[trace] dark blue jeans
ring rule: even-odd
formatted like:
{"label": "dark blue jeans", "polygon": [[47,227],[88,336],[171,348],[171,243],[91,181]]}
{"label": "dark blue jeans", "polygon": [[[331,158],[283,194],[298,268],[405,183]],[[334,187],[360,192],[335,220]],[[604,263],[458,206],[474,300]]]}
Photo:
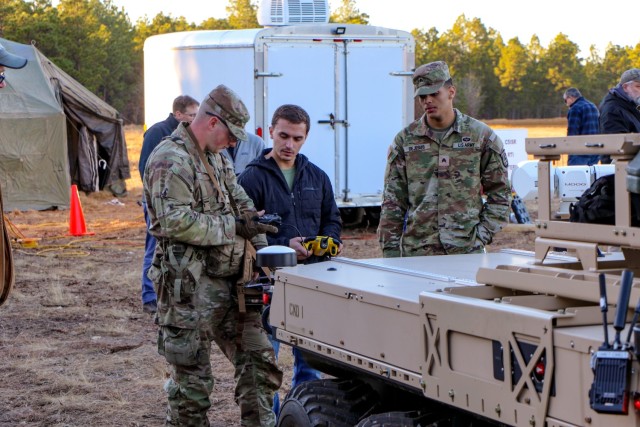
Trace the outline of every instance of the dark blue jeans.
{"label": "dark blue jeans", "polygon": [[[321,373],[308,365],[304,359],[301,351],[293,347],[292,351],[294,359],[293,368],[293,373],[291,389],[295,388],[300,383],[312,380],[321,379]],[[276,419],[278,417],[280,408],[279,393],[274,393],[273,407],[273,411],[276,415]],[[273,346],[276,359],[277,361],[279,350],[280,342],[275,340],[270,337]]]}
{"label": "dark blue jeans", "polygon": [[142,206],[143,206],[145,220],[147,228],[145,243],[145,252],[142,271],[142,303],[144,304],[150,302],[156,301],[157,297],[152,282],[147,276],[149,270],[152,263],[156,245],[156,239],[148,231],[150,223],[146,203],[143,202]]}
{"label": "dark blue jeans", "polygon": [[589,166],[594,165],[598,163],[600,159],[600,155],[569,155],[567,164],[568,166],[585,165]]}

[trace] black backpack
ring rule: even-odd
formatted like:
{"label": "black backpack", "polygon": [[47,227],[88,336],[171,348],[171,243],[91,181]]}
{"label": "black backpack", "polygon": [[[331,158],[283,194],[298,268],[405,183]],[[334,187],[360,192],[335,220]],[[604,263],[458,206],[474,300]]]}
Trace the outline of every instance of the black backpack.
{"label": "black backpack", "polygon": [[594,181],[590,187],[581,196],[578,201],[570,205],[570,221],[575,222],[605,224],[615,224],[615,175],[612,174],[601,177]]}
{"label": "black backpack", "polygon": [[[570,204],[570,222],[576,222],[615,225],[615,175],[612,174],[601,177],[594,181],[590,187],[581,196],[576,203]],[[640,195],[631,193],[632,217],[632,225],[637,226],[640,222],[638,216],[640,200]]]}

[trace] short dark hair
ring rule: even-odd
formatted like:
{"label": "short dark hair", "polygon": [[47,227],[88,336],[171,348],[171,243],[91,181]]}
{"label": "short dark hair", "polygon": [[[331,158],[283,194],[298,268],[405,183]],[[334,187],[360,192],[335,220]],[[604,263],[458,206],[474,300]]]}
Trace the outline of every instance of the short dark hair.
{"label": "short dark hair", "polygon": [[288,121],[293,124],[306,123],[306,134],[308,134],[310,130],[310,118],[307,112],[301,107],[296,105],[290,104],[286,104],[277,108],[272,117],[271,125],[275,127],[278,120],[283,119]]}
{"label": "short dark hair", "polygon": [[182,113],[185,113],[186,108],[193,105],[199,106],[199,102],[190,96],[186,95],[180,95],[174,99],[172,108],[172,112],[178,111]]}
{"label": "short dark hair", "polygon": [[570,88],[569,88],[565,91],[564,96],[565,100],[568,97],[577,98],[575,99],[582,97],[581,93],[580,92],[577,88],[573,87],[572,87]]}

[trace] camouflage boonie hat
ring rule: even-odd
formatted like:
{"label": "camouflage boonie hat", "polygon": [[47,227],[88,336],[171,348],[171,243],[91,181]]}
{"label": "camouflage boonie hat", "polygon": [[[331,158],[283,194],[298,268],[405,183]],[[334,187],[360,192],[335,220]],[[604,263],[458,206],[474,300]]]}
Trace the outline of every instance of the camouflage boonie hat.
{"label": "camouflage boonie hat", "polygon": [[250,117],[249,113],[244,103],[240,100],[239,96],[225,85],[219,85],[209,93],[204,102],[211,108],[211,112],[220,116],[234,136],[240,140],[247,140],[248,136],[244,128]]}
{"label": "camouflage boonie hat", "polygon": [[414,96],[428,95],[436,92],[443,86],[445,82],[451,78],[447,64],[442,61],[437,61],[422,65],[416,69],[413,75],[413,83],[415,88],[415,92]]}
{"label": "camouflage boonie hat", "polygon": [[622,74],[620,81],[620,85],[627,83],[631,81],[636,81],[640,82],[640,69],[636,68],[631,69],[627,70]]}

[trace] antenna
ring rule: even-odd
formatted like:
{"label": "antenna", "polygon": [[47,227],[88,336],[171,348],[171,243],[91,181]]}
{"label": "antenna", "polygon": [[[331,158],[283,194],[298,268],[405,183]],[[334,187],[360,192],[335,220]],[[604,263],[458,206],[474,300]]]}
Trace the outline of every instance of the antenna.
{"label": "antenna", "polygon": [[631,289],[633,278],[633,272],[626,269],[622,271],[621,286],[614,322],[614,328],[616,331],[615,337],[613,345],[614,350],[618,350],[622,349],[622,345],[620,341],[620,335],[625,326]]}
{"label": "antenna", "polygon": [[607,349],[611,348],[609,343],[608,332],[608,326],[607,317],[608,307],[606,289],[605,273],[600,273],[599,276],[600,302],[600,307],[602,314],[603,318],[604,334],[604,341],[600,349]]}
{"label": "antenna", "polygon": [[634,315],[631,322],[624,347],[625,349],[630,347],[630,342],[632,333],[640,316],[640,298],[639,298],[635,308]]}

